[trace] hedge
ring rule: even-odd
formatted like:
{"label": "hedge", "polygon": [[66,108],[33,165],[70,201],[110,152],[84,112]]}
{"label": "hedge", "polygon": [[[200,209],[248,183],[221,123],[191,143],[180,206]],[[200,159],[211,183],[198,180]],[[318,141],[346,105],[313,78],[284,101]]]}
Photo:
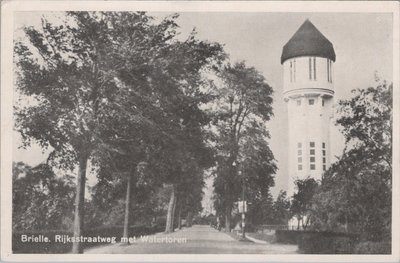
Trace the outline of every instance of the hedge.
{"label": "hedge", "polygon": [[297,244],[300,252],[307,254],[353,254],[358,241],[358,235],[336,232],[324,232],[310,231],[288,230],[276,230],[276,242],[280,243],[291,244]]}
{"label": "hedge", "polygon": [[275,235],[276,233],[276,241],[277,243],[292,244],[298,244],[298,240],[300,236],[300,235],[304,233],[304,231],[292,230],[276,230]]}
{"label": "hedge", "polygon": [[[55,242],[55,235],[63,235],[72,237],[74,233],[67,231],[49,230],[47,231],[31,231],[27,232],[17,231],[13,231],[12,238],[12,247],[13,253],[50,253],[54,254],[61,253],[69,253],[72,248],[72,242],[63,243],[59,242]],[[85,230],[82,236],[89,237],[95,237],[99,236],[103,238],[110,238],[110,241],[113,236],[116,242],[120,242],[123,232],[123,226],[106,226]],[[129,237],[153,234],[157,232],[162,232],[164,228],[163,226],[157,226],[153,227],[145,226],[131,226],[129,229]],[[22,235],[32,236],[37,236],[42,235],[47,238],[52,242],[22,242]],[[87,243],[83,243],[84,247],[90,247],[100,245],[110,244],[112,242],[85,242]]]}
{"label": "hedge", "polygon": [[374,242],[368,241],[366,242],[362,242],[356,245],[354,251],[354,253],[359,254],[391,254],[391,242]]}
{"label": "hedge", "polygon": [[300,236],[298,240],[298,244],[300,252],[307,254],[352,254],[358,239],[358,236],[350,234],[345,233],[327,232],[313,232],[303,232]]}

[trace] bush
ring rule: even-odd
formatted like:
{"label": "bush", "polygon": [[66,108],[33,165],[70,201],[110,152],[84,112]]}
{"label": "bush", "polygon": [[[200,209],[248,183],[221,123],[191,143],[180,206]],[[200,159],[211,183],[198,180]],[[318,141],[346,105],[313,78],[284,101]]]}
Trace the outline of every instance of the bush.
{"label": "bush", "polygon": [[256,232],[257,228],[256,226],[251,223],[246,223],[245,226],[245,231],[248,232]]}
{"label": "bush", "polygon": [[166,220],[167,218],[164,216],[159,216],[161,217],[157,217],[155,221],[155,222],[152,223],[152,225],[155,225],[159,227],[164,227],[165,230]]}
{"label": "bush", "polygon": [[359,243],[355,246],[354,253],[359,254],[391,254],[391,242],[376,242],[366,241],[368,242],[363,242]]}
{"label": "bush", "polygon": [[275,234],[276,236],[276,241],[277,243],[292,244],[298,244],[298,240],[301,234],[305,232],[304,231],[288,230],[276,230]]}
{"label": "bush", "polygon": [[353,253],[356,242],[357,242],[358,236],[350,234],[345,233],[327,232],[310,232],[302,232],[298,240],[299,249],[302,253],[309,254],[349,254]]}
{"label": "bush", "polygon": [[[13,253],[63,253],[67,253],[71,251],[72,247],[72,242],[63,243],[61,242],[55,242],[55,235],[64,235],[72,237],[74,233],[66,231],[50,230],[48,231],[37,231],[21,232],[13,231],[12,238],[12,247]],[[96,228],[89,229],[83,233],[83,236],[88,237],[95,237],[99,236],[103,238],[111,238],[115,237],[115,242],[120,242],[123,232],[123,226],[104,226]],[[157,232],[162,232],[164,228],[157,225],[153,227],[145,226],[131,226],[129,229],[129,237],[153,234]],[[22,242],[21,238],[22,235],[33,236],[31,235],[37,236],[42,235],[47,238],[52,242]],[[110,244],[110,242],[87,242],[83,244],[86,248],[98,245]]]}
{"label": "bush", "polygon": [[373,242],[369,241],[365,242],[359,242],[359,236],[354,234],[335,232],[298,231],[292,230],[276,230],[276,243],[297,244],[300,252],[306,254],[380,254],[391,254],[391,242]]}

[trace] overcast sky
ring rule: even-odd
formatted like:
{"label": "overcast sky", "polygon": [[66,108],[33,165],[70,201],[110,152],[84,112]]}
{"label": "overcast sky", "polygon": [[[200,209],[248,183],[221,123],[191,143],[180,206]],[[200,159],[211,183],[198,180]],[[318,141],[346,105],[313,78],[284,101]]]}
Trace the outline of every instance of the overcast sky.
{"label": "overcast sky", "polygon": [[[287,179],[287,154],[287,113],[282,94],[283,85],[282,69],[280,58],[283,46],[307,18],[332,42],[336,53],[336,61],[334,68],[335,101],[351,97],[351,90],[357,88],[363,88],[374,85],[374,74],[377,70],[381,77],[392,82],[392,14],[354,13],[232,13],[205,12],[203,13],[181,13],[178,22],[183,37],[187,36],[190,31],[195,27],[198,33],[198,38],[221,43],[225,45],[225,49],[230,55],[232,61],[245,60],[248,66],[253,66],[263,74],[274,91],[274,118],[267,124],[271,134],[271,147],[277,161],[279,170],[275,178],[276,186],[273,190],[274,195],[281,189],[286,189]],[[19,137],[15,132],[13,159],[35,165],[42,161],[46,158],[37,146],[27,150],[17,149],[19,142]],[[16,28],[26,25],[37,25],[41,14],[25,12],[16,16]],[[343,139],[337,130],[332,132],[333,140],[333,154],[339,155],[343,148]],[[150,13],[155,16],[165,16],[167,13]]]}

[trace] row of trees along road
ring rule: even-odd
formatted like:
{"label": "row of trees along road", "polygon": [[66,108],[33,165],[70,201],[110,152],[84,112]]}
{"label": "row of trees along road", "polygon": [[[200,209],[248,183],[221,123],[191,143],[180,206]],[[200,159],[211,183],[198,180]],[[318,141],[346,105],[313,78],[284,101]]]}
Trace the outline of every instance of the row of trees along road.
{"label": "row of trees along road", "polygon": [[[221,63],[225,56],[220,44],[197,40],[193,31],[184,42],[177,39],[176,15],[170,16],[157,23],[147,14],[140,12],[67,12],[63,23],[50,23],[43,18],[41,28],[24,27],[26,38],[15,42],[15,60],[18,76],[17,87],[22,100],[29,98],[30,103],[20,102],[16,110],[16,128],[22,136],[25,148],[34,142],[45,148],[52,149],[47,162],[53,167],[72,170],[77,167],[77,177],[74,217],[74,236],[81,236],[84,224],[85,189],[88,161],[96,169],[100,184],[107,185],[107,181],[126,180],[128,185],[126,196],[127,213],[130,209],[129,202],[133,188],[144,187],[153,182],[170,185],[171,191],[166,228],[167,232],[173,230],[173,222],[178,196],[185,196],[179,203],[179,210],[188,210],[188,202],[197,201],[198,197],[187,195],[184,190],[189,187],[202,188],[201,171],[213,165],[213,153],[206,143],[203,126],[209,123],[209,116],[198,107],[212,98],[201,90],[202,86],[209,85],[202,75],[205,70]],[[82,243],[74,242],[73,253],[82,253]],[[129,225],[129,212],[125,218],[125,227]],[[193,194],[202,192],[196,189]]]}

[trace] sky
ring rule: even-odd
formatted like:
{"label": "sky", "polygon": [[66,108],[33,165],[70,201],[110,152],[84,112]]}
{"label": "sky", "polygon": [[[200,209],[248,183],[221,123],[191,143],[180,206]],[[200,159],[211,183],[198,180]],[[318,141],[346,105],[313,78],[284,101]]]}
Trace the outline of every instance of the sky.
{"label": "sky", "polygon": [[[375,72],[382,78],[392,82],[393,53],[392,46],[392,15],[388,13],[255,13],[188,12],[181,13],[177,21],[180,28],[181,38],[185,38],[195,27],[199,39],[218,42],[224,44],[225,50],[229,55],[232,62],[244,60],[248,66],[253,66],[264,75],[268,84],[274,89],[273,103],[274,113],[273,119],[266,124],[271,134],[270,145],[277,161],[278,170],[275,176],[275,186],[272,190],[274,197],[281,189],[286,190],[288,180],[287,173],[287,116],[286,105],[283,99],[282,91],[283,87],[283,73],[280,58],[283,46],[307,18],[333,43],[336,54],[336,61],[334,65],[334,79],[335,101],[350,98],[352,89],[374,86]],[[42,154],[40,148],[36,146],[26,150],[17,149],[20,141],[18,134],[14,133],[13,148],[13,161],[23,161],[34,166],[46,159],[46,154]],[[24,12],[17,15],[15,20],[16,36],[20,34],[19,28],[24,25],[35,25],[39,23],[41,14],[37,12],[31,13]],[[344,140],[337,128],[332,131],[332,154],[339,156],[344,146]],[[156,17],[164,17],[168,13],[149,13]],[[206,199],[210,197],[210,188],[206,192]]]}

